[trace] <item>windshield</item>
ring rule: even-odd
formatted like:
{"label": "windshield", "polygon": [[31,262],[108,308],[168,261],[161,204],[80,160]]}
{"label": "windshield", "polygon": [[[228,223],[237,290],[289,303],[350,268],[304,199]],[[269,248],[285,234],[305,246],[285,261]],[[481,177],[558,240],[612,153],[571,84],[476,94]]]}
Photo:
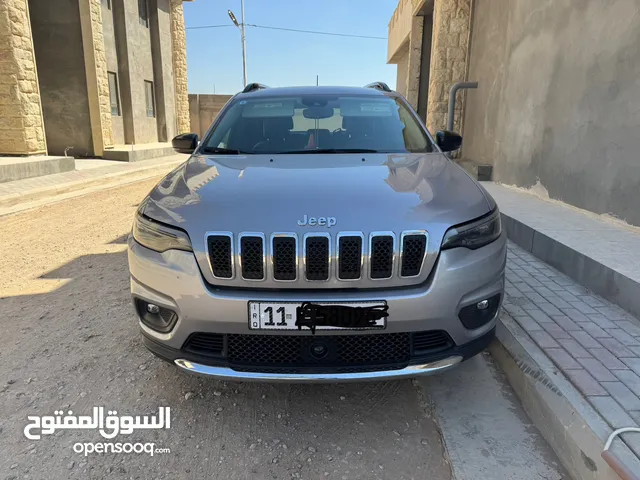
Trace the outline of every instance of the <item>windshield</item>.
{"label": "windshield", "polygon": [[246,97],[236,100],[223,115],[216,127],[204,142],[201,153],[246,154],[367,153],[420,153],[433,151],[430,140],[409,110],[399,99],[383,96],[341,96],[316,94],[291,97],[268,97],[262,96],[252,99]]}

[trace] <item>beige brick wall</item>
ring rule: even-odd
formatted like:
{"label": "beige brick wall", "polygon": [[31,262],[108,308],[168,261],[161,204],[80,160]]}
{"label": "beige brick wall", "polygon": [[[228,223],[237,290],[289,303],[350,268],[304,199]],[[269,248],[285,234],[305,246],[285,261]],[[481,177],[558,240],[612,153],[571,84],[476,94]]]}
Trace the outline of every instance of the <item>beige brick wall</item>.
{"label": "beige brick wall", "polygon": [[29,17],[27,0],[0,0],[0,154],[37,154],[46,153],[46,145],[35,58]]}
{"label": "beige brick wall", "polygon": [[113,147],[114,143],[110,104],[110,95],[108,83],[107,64],[103,33],[101,0],[79,0],[86,73],[90,115],[94,152],[98,156],[102,156],[104,149]]}
{"label": "beige brick wall", "polygon": [[[468,53],[470,30],[471,0],[435,0],[434,9],[433,31],[428,100],[427,125],[430,131],[434,132],[445,128],[447,123],[448,96],[451,86],[458,81],[465,81],[467,75]],[[459,93],[456,105],[454,128],[461,133],[464,105],[464,93]]]}
{"label": "beige brick wall", "polygon": [[173,50],[173,66],[175,87],[176,105],[177,131],[178,134],[190,132],[190,121],[188,91],[186,50],[186,34],[183,9],[182,0],[171,0],[171,31]]}
{"label": "beige brick wall", "polygon": [[417,16],[412,18],[412,25],[409,40],[409,48],[407,72],[406,83],[406,91],[405,98],[416,111],[418,107],[418,102],[420,79],[420,73],[422,54],[422,41],[424,16]]}
{"label": "beige brick wall", "polygon": [[101,0],[90,0],[90,6],[92,29],[92,36],[94,52],[98,99],[100,114],[99,113],[103,140],[103,147],[108,148],[114,145],[111,115],[110,98],[107,69],[107,63],[103,33]]}

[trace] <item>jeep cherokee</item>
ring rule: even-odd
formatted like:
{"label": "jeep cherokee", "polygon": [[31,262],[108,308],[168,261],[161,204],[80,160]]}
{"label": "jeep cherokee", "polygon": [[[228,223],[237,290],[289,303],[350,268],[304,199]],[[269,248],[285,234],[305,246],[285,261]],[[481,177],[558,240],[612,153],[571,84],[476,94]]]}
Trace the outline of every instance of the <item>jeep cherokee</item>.
{"label": "jeep cherokee", "polygon": [[496,319],[503,298],[506,243],[496,203],[485,190],[443,153],[460,148],[462,138],[451,131],[438,132],[434,140],[405,99],[380,82],[362,88],[340,87],[267,88],[253,83],[228,101],[200,142],[196,134],[181,134],[173,140],[174,149],[192,156],[163,179],[140,204],[128,243],[132,296],[145,346],[156,355],[188,371],[225,379],[314,382],[398,378],[444,371],[482,351],[494,337]]}

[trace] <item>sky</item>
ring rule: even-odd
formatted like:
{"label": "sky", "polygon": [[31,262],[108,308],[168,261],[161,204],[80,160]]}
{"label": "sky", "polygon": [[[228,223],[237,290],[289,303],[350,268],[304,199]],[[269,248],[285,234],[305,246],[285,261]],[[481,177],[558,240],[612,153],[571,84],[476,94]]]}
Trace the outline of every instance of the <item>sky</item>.
{"label": "sky", "polygon": [[[384,81],[394,90],[396,81],[396,66],[386,64],[387,40],[330,36],[246,27],[247,81],[261,83],[271,86],[315,85],[318,74],[320,85],[334,85],[359,86],[376,81]],[[240,31],[233,25],[226,11],[231,9],[240,23],[241,19],[240,0],[196,0],[183,3],[187,30],[187,53],[189,93],[211,93],[234,94],[242,89],[242,56]],[[387,38],[387,27],[398,0],[245,0],[245,23],[277,27],[351,34]],[[222,28],[197,29],[191,28],[206,25],[230,25]]]}

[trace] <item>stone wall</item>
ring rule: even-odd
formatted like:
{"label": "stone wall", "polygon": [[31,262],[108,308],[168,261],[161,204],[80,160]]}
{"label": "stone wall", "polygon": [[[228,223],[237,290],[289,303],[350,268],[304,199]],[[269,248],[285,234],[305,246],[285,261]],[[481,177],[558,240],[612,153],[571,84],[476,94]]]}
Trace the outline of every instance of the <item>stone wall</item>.
{"label": "stone wall", "polygon": [[27,0],[1,0],[0,5],[0,154],[37,154],[46,153],[46,146],[36,67]]}
{"label": "stone wall", "polygon": [[[445,128],[447,123],[448,97],[450,88],[454,83],[466,80],[467,75],[468,53],[470,29],[471,0],[435,0],[434,6],[433,29],[427,114],[427,125],[430,131],[434,132]],[[458,95],[456,106],[454,129],[462,133],[462,118],[464,110],[464,93]]]}
{"label": "stone wall", "polygon": [[406,92],[405,97],[411,106],[417,111],[418,106],[418,99],[420,83],[420,77],[422,53],[422,45],[423,25],[424,17],[420,16],[412,17],[412,25],[409,40],[409,44],[408,61],[406,83]]}
{"label": "stone wall", "polygon": [[171,33],[173,45],[173,67],[175,87],[177,126],[178,134],[190,132],[189,102],[188,93],[186,46],[186,34],[183,9],[182,0],[171,0]]}
{"label": "stone wall", "polygon": [[107,59],[103,34],[102,9],[101,0],[79,0],[82,28],[87,86],[92,133],[94,155],[101,156],[105,148],[113,147],[114,139],[111,119],[110,96],[107,71]]}
{"label": "stone wall", "polygon": [[192,94],[188,96],[190,119],[190,123],[189,132],[196,133],[201,137],[206,132],[217,116],[220,110],[233,95]]}

